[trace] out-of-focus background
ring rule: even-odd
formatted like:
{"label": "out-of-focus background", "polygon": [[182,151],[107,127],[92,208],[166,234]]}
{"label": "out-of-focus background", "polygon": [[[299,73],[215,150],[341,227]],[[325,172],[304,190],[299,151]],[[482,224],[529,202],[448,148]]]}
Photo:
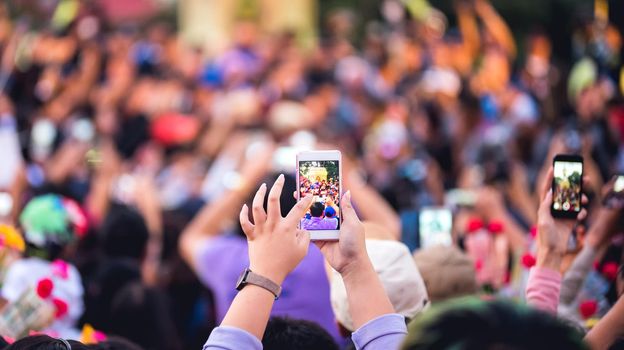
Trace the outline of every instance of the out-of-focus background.
{"label": "out-of-focus background", "polygon": [[[344,155],[342,189],[351,189],[358,213],[367,223],[367,237],[402,241],[412,253],[423,251],[429,243],[456,246],[466,254],[478,292],[521,300],[527,270],[534,262],[532,242],[541,185],[555,153],[581,154],[590,183],[584,189],[590,197],[589,218],[575,229],[568,264],[582,248],[584,233],[592,226],[605,182],[624,171],[624,44],[624,2],[617,0],[380,0],[83,0],[13,0],[0,3],[0,213],[2,241],[0,330],[15,338],[34,330],[90,342],[112,334],[127,337],[147,349],[199,349],[233,298],[236,276],[246,264],[246,243],[237,224],[238,210],[260,183],[287,174],[283,208],[293,204],[295,153],[312,149],[340,149]],[[286,289],[274,312],[318,322],[341,344],[347,342],[335,326],[328,282],[319,253],[311,246],[311,273],[297,270],[302,291]],[[586,319],[601,317],[618,296],[617,279],[622,246],[616,239],[595,269],[602,288],[570,307],[571,318],[586,327]],[[472,249],[468,233],[506,233],[504,242],[486,252]],[[597,304],[589,316],[576,309],[589,299]],[[31,293],[50,290],[47,280],[55,286],[41,304]],[[27,317],[22,311],[35,304],[42,317]],[[447,274],[440,288],[466,276]],[[423,277],[433,267],[419,264]],[[435,287],[427,284],[432,300]]]}

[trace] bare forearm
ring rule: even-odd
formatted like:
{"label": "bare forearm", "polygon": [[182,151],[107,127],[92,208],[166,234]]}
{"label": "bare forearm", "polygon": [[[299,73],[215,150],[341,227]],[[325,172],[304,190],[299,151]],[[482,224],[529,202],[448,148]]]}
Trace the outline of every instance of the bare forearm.
{"label": "bare forearm", "polygon": [[231,190],[226,192],[219,198],[205,205],[190,223],[185,231],[200,232],[206,236],[212,236],[218,234],[224,222],[235,217],[240,209],[246,198],[246,191],[242,190]]}
{"label": "bare forearm", "polygon": [[485,26],[488,31],[498,43],[507,53],[511,57],[515,57],[516,51],[515,42],[511,31],[503,19],[493,7],[490,3],[480,6],[476,6],[477,12],[482,19]]}
{"label": "bare forearm", "polygon": [[543,248],[538,248],[536,260],[536,266],[539,267],[548,268],[555,271],[560,271],[561,267],[561,263],[563,258],[562,254]]}
{"label": "bare forearm", "polygon": [[113,179],[109,176],[103,175],[95,175],[89,194],[86,201],[86,204],[88,211],[98,222],[104,219],[108,211],[110,202],[109,199],[109,194]]}
{"label": "bare forearm", "polygon": [[624,325],[624,299],[620,298],[617,302],[605,316],[589,331],[585,337],[585,341],[589,344],[592,349],[606,349],[619,337],[623,335]]}
{"label": "bare forearm", "polygon": [[138,189],[140,191],[137,197],[137,206],[145,220],[149,233],[149,240],[147,246],[143,269],[143,278],[146,283],[150,285],[156,284],[158,280],[158,273],[160,266],[160,260],[162,252],[163,237],[162,220],[162,214],[161,209],[157,195],[157,191],[155,186],[150,178],[146,177],[141,179],[141,184]]}
{"label": "bare forearm", "polygon": [[359,178],[358,174],[349,174],[345,179],[344,187],[349,188],[354,202],[362,219],[367,221],[376,223],[382,226],[396,239],[400,239],[401,228],[400,218],[394,210],[378,192]]}
{"label": "bare forearm", "polygon": [[56,156],[47,164],[46,169],[47,177],[51,183],[60,183],[66,180],[79,163],[83,160],[85,155],[88,150],[88,144],[81,142],[69,141],[63,145]]}
{"label": "bare forearm", "polygon": [[368,221],[377,223],[381,225],[396,239],[400,239],[401,229],[401,225],[400,220],[397,214],[377,192],[368,186],[366,186],[356,191],[352,191],[353,200],[356,206],[361,203],[357,208],[362,218]]}
{"label": "bare forearm", "polygon": [[507,236],[513,251],[525,251],[528,243],[523,228],[518,225],[513,217],[506,212],[506,210],[501,210],[494,214],[491,218],[501,220],[504,225]]}
{"label": "bare forearm", "polygon": [[268,322],[274,301],[274,295],[268,291],[260,287],[249,284],[237,294],[220,326],[229,326],[238,328],[246,331],[252,334],[261,340]]}
{"label": "bare forearm", "polygon": [[368,259],[352,272],[342,273],[348,298],[349,308],[353,323],[356,330],[369,321],[383,315],[395,312],[393,307],[370,261]]}
{"label": "bare forearm", "polygon": [[478,28],[476,19],[473,14],[469,11],[465,9],[458,9],[457,12],[459,28],[463,39],[464,37],[464,44],[465,50],[469,53],[472,61],[476,57],[480,45],[480,41]]}

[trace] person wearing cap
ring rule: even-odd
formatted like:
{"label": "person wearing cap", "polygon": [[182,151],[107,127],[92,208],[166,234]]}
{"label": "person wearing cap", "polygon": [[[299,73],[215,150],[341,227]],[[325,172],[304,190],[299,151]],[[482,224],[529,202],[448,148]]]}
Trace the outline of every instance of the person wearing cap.
{"label": "person wearing cap", "polygon": [[472,295],[476,293],[478,289],[474,264],[470,257],[455,247],[437,245],[416,251],[413,257],[427,290],[429,297],[432,302],[438,302],[462,296]]}
{"label": "person wearing cap", "polygon": [[[373,266],[396,312],[409,320],[428,308],[429,304],[428,293],[420,273],[406,245],[395,240],[379,239],[370,239],[366,238],[366,249]],[[342,277],[338,272],[333,271],[331,275],[331,304],[337,320],[341,327],[341,331],[348,334],[356,330],[355,329],[349,309],[347,293]]]}

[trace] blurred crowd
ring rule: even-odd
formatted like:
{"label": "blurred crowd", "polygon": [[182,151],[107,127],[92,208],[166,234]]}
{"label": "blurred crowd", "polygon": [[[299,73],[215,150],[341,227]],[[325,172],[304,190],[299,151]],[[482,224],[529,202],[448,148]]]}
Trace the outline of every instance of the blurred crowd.
{"label": "blurred crowd", "polygon": [[[0,332],[8,342],[36,331],[85,343],[126,342],[125,338],[146,349],[199,349],[223,318],[236,293],[237,276],[248,266],[247,243],[237,218],[241,205],[250,202],[260,183],[272,183],[279,173],[286,175],[281,211],[285,214],[294,204],[296,152],[314,149],[340,149],[343,156],[342,190],[351,190],[353,204],[365,225],[368,253],[397,312],[410,319],[438,302],[460,295],[483,295],[523,301],[529,270],[536,263],[535,238],[541,187],[556,153],[583,155],[588,216],[575,227],[560,269],[565,279],[575,277],[576,288],[562,289],[558,315],[585,332],[610,310],[624,289],[622,262],[624,222],[619,219],[624,201],[603,201],[615,175],[624,173],[624,71],[622,67],[622,33],[602,15],[579,22],[570,35],[571,57],[555,58],[548,33],[536,30],[518,43],[508,25],[488,0],[455,1],[456,27],[450,27],[446,15],[432,7],[414,8],[407,2],[384,0],[378,21],[366,24],[361,45],[353,44],[354,13],[336,10],[325,19],[316,46],[301,49],[293,32],[265,36],[252,21],[242,19],[234,25],[232,46],[224,52],[207,53],[184,42],[169,23],[154,21],[139,25],[109,25],[94,5],[83,1],[71,9],[50,6],[49,23],[37,23],[12,15],[9,2],[0,3],[0,295]],[[300,266],[285,280],[272,314],[315,322],[329,342],[348,348],[348,335],[354,331],[339,274],[327,268],[320,251],[312,246]],[[419,249],[418,216],[421,207],[444,206],[453,209],[453,246]],[[275,318],[268,329],[296,332],[285,318]],[[341,213],[329,204],[322,214],[335,220]],[[131,349],[130,345],[110,345],[111,349]]]}

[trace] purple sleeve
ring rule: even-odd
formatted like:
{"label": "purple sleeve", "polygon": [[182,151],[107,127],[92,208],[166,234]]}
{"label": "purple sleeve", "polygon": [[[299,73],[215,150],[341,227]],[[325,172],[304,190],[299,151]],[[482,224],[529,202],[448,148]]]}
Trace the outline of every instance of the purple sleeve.
{"label": "purple sleeve", "polygon": [[[195,257],[195,264],[197,267],[197,273],[199,278],[204,284],[210,288],[220,288],[225,283],[234,283],[237,276],[248,264],[247,241],[241,238],[233,235],[221,235],[204,240]],[[235,275],[234,281],[230,281],[232,273]]]}
{"label": "purple sleeve", "polygon": [[368,322],[357,330],[352,335],[352,339],[356,349],[369,350],[383,349],[384,350],[391,350],[398,349],[407,334],[407,328],[405,323],[405,319],[402,315],[396,314],[388,314],[379,317]]}
{"label": "purple sleeve", "polygon": [[241,329],[229,326],[219,326],[213,330],[203,348],[203,350],[262,350],[263,347],[261,342],[253,335]]}

